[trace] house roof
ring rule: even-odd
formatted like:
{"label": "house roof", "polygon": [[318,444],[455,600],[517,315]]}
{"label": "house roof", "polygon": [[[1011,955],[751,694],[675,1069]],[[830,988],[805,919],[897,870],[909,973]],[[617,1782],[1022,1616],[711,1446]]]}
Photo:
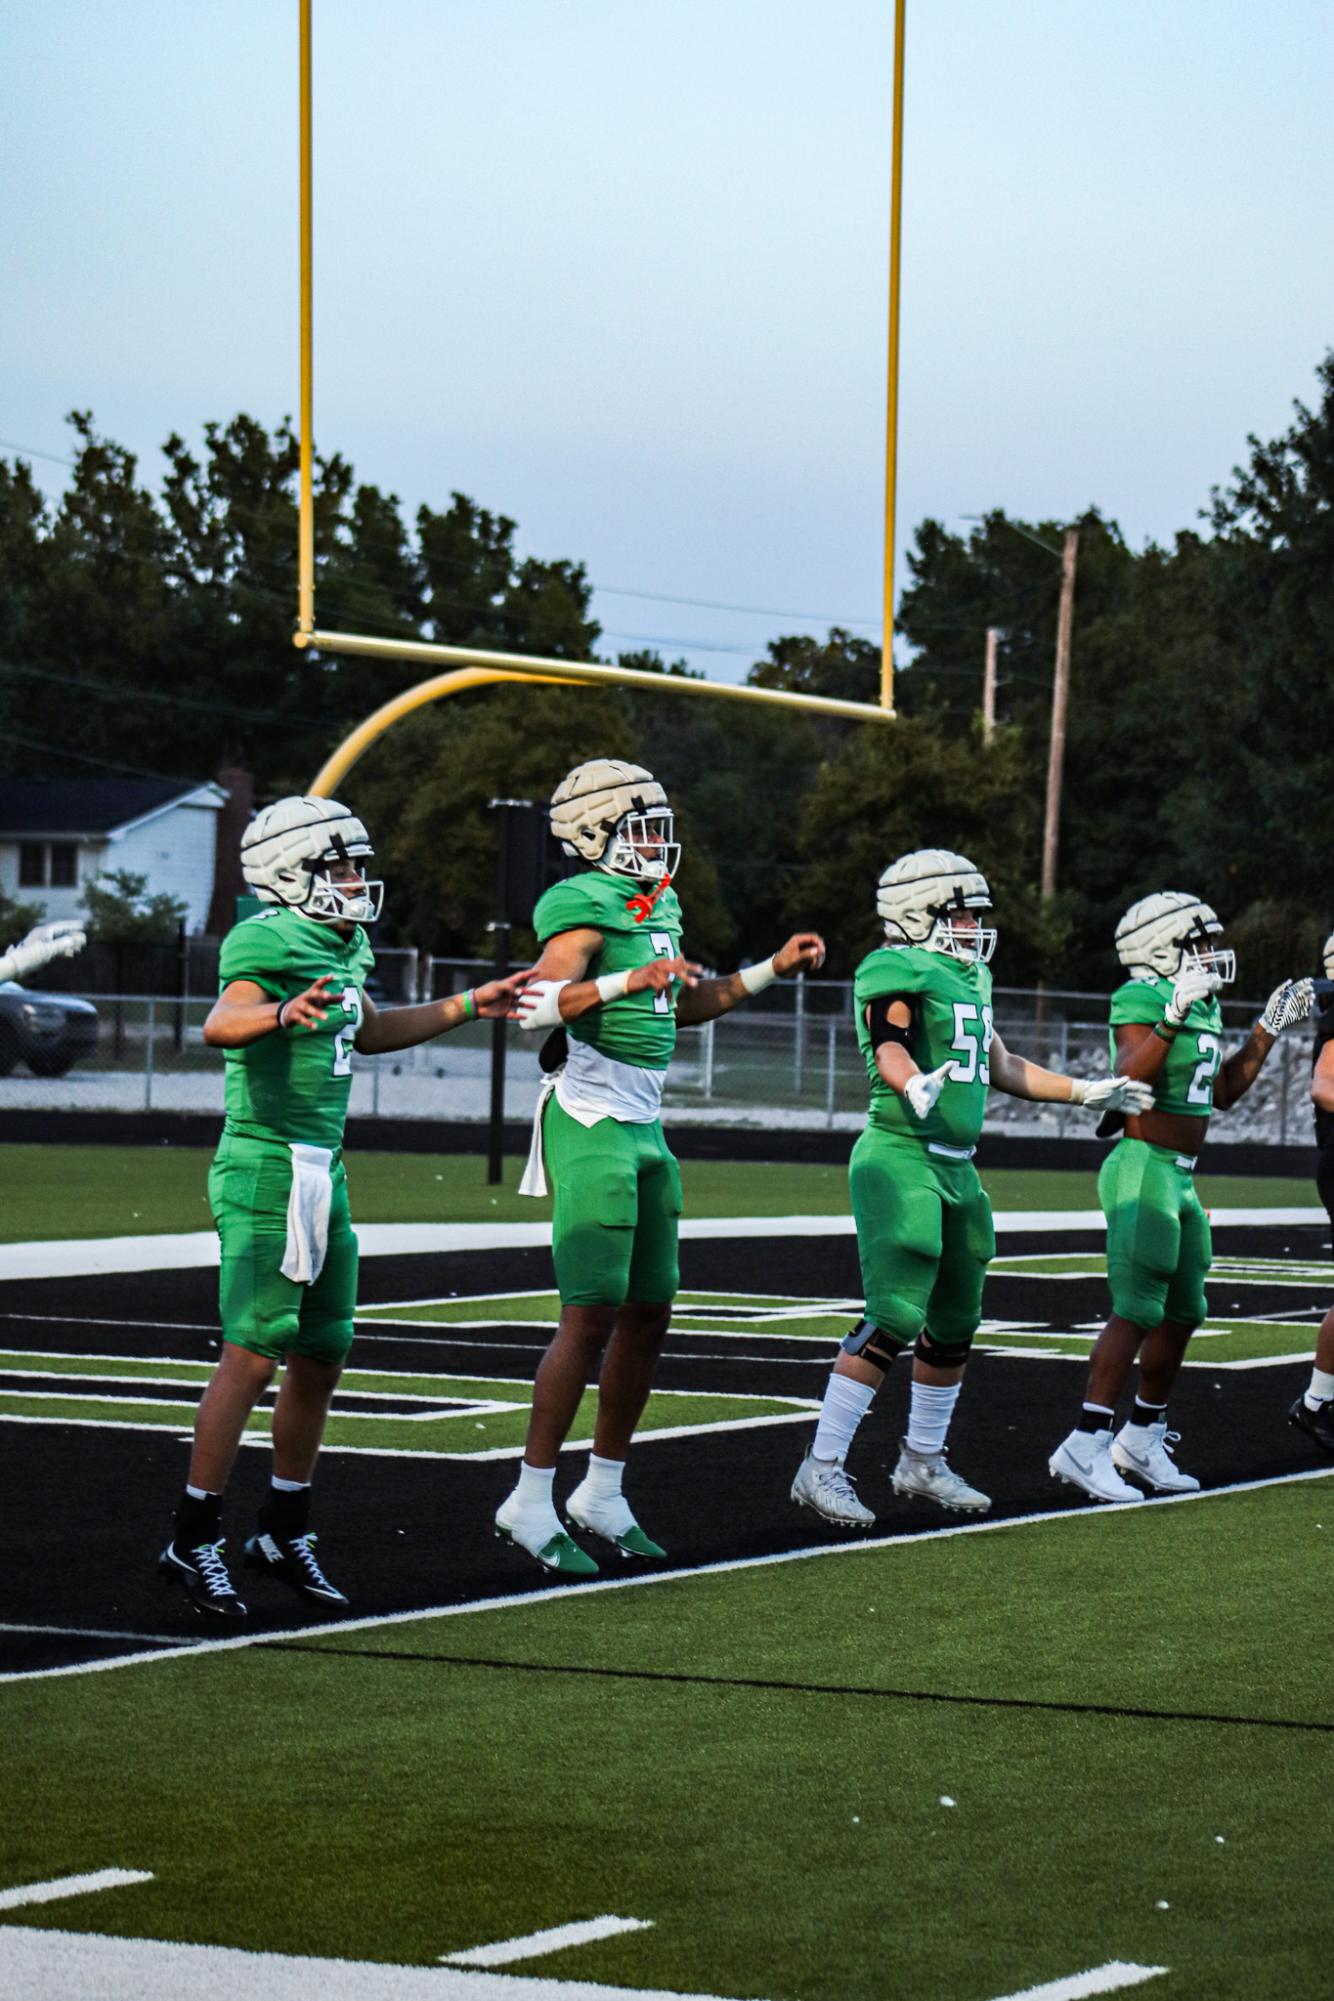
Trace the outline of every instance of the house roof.
{"label": "house roof", "polygon": [[185,801],[207,806],[220,806],[227,794],[210,782],[189,783],[177,780],[124,777],[52,778],[0,779],[0,839],[64,838],[74,840],[108,835]]}

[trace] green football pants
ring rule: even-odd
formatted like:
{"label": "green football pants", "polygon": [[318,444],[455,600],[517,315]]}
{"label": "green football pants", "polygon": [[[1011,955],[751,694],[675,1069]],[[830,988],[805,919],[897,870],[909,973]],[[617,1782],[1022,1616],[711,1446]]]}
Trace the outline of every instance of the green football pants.
{"label": "green football pants", "polygon": [[855,1143],[850,1164],[850,1189],[868,1318],[880,1328],[911,1344],[925,1327],[942,1346],[969,1340],[980,1324],[983,1281],[996,1247],[991,1205],[971,1160],[956,1160],[931,1152],[923,1141],[890,1135],[869,1124]]}
{"label": "green football pants", "polygon": [[683,1204],[680,1170],[666,1143],[660,1122],[629,1124],[606,1117],[590,1128],[571,1117],[553,1095],[545,1109],[543,1131],[545,1165],[554,1188],[553,1253],[558,1291],[563,1305],[582,1306],[670,1302],[679,1284],[678,1225]]}
{"label": "green football pants", "polygon": [[1166,1321],[1194,1328],[1207,1312],[1204,1282],[1213,1259],[1210,1226],[1195,1189],[1191,1167],[1167,1149],[1123,1137],[1102,1165],[1098,1179],[1099,1200],[1107,1220],[1107,1267],[1114,1314],[1147,1331]]}
{"label": "green football pants", "polygon": [[278,1360],[291,1352],[340,1365],[352,1345],[358,1264],[358,1243],[351,1227],[345,1170],[340,1159],[333,1169],[327,1253],[319,1277],[309,1286],[290,1280],[280,1271],[287,1245],[287,1211],[292,1179],[291,1157],[287,1148],[225,1134],[210,1170],[207,1192],[221,1241],[220,1310],[224,1338],[232,1344]]}

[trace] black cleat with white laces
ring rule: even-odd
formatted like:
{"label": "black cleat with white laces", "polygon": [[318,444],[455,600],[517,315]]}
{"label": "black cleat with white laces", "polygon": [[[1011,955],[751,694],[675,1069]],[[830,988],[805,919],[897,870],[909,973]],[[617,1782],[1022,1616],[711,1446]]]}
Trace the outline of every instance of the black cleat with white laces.
{"label": "black cleat with white laces", "polygon": [[1334,1452],[1334,1404],[1323,1401],[1315,1411],[1306,1404],[1304,1395],[1299,1395],[1288,1411],[1288,1421],[1326,1452]]}
{"label": "black cleat with white laces", "polygon": [[227,1620],[243,1620],[247,1615],[247,1608],[236,1591],[226,1565],[223,1538],[203,1541],[192,1547],[180,1548],[174,1536],[163,1551],[158,1563],[158,1574],[167,1582],[180,1585],[197,1612]]}
{"label": "black cleat with white laces", "polygon": [[261,1531],[246,1542],[244,1552],[245,1566],[281,1581],[309,1601],[331,1607],[346,1608],[350,1600],[325,1576],[315,1553],[316,1535],[310,1531],[284,1538],[261,1526]]}

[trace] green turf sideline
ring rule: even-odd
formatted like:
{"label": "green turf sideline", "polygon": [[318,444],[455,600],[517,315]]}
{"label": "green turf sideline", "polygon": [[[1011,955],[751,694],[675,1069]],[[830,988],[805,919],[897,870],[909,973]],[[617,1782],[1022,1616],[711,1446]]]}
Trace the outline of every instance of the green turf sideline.
{"label": "green turf sideline", "polygon": [[[6,1194],[0,1221],[0,1242],[187,1232],[209,1228],[206,1182],[209,1148],[9,1145],[4,1150]],[[364,1151],[347,1156],[353,1211],[358,1223],[529,1221],[549,1214],[549,1205],[518,1196],[515,1185],[521,1162],[507,1161],[503,1187],[488,1187],[481,1155],[386,1154]],[[847,1208],[847,1169],[834,1165],[685,1161],[682,1165],[687,1215],[720,1217],[843,1214]],[[1096,1204],[1095,1176],[1087,1172],[985,1168],[982,1176],[997,1210],[1086,1209]],[[1208,1175],[1198,1176],[1197,1187],[1206,1207],[1261,1208],[1310,1205],[1313,1185],[1305,1179]]]}
{"label": "green turf sideline", "polygon": [[504,1610],[758,1569],[893,1548],[909,1548],[958,1538],[1064,1522],[1107,1520],[1141,1509],[1158,1510],[1334,1477],[1334,1464],[1185,1494],[1156,1496],[1151,1503],[1095,1504],[882,1537],[862,1538],[755,1557],[727,1559],[696,1567],[653,1571],[629,1577],[598,1578],[582,1584],[555,1585],[526,1592],[352,1620],[197,1642],[156,1652],[51,1668],[0,1673],[0,1685],[85,1675],[169,1660],[251,1648],[288,1640],[362,1632],[428,1620]]}

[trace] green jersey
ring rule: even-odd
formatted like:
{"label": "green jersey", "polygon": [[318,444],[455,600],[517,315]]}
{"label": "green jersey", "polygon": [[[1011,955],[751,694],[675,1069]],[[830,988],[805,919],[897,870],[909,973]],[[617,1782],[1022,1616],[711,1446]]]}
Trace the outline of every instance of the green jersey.
{"label": "green jersey", "polygon": [[351,1087],[353,1041],[362,1018],[362,989],[374,961],[367,935],[359,925],[346,940],[333,927],[276,906],[240,922],[223,941],[219,970],[220,988],[236,980],[251,980],[279,1001],[297,996],[324,974],[334,975],[334,985],[326,991],[327,1019],[313,1028],[278,1029],[247,1045],[225,1050],[225,1133],[289,1146],[293,1142],[340,1148]]}
{"label": "green jersey", "polygon": [[[653,891],[625,878],[591,869],[551,886],[538,901],[532,921],[540,946],[559,933],[582,928],[596,929],[604,940],[584,976],[590,980],[649,964],[655,957],[675,957],[680,951],[682,921],[680,905],[674,891],[667,887],[646,909]],[[675,1000],[671,992],[641,991],[598,1008],[566,1026],[570,1036],[614,1060],[653,1070],[667,1070],[676,1042]]]}
{"label": "green jersey", "polygon": [[[870,1124],[892,1134],[961,1149],[974,1147],[983,1124],[989,1079],[988,1055],[994,1032],[991,973],[982,961],[962,961],[943,953],[910,946],[881,948],[866,956],[854,977],[855,1026],[871,1087]],[[910,1007],[909,1049],[920,1070],[929,1073],[948,1060],[953,1063],[939,1098],[926,1120],[919,1120],[904,1101],[880,1076],[865,1019],[869,1001],[901,996]]]}
{"label": "green jersey", "polygon": [[[1222,1015],[1218,1000],[1212,995],[1193,1004],[1152,1085],[1156,1111],[1207,1119],[1213,1111],[1213,1085],[1223,1059]],[[1116,990],[1111,999],[1109,1036],[1111,1063],[1114,1071],[1117,1058],[1115,1028],[1126,1024],[1152,1024],[1160,1021],[1173,990],[1173,982],[1165,977],[1131,979]]]}

